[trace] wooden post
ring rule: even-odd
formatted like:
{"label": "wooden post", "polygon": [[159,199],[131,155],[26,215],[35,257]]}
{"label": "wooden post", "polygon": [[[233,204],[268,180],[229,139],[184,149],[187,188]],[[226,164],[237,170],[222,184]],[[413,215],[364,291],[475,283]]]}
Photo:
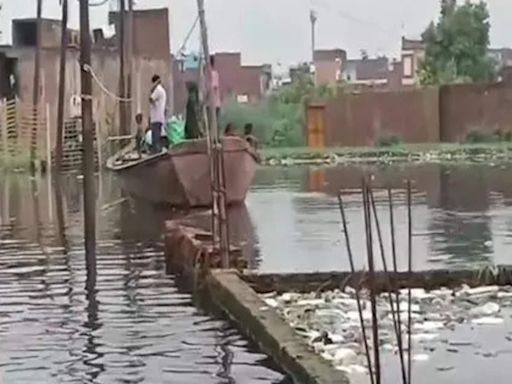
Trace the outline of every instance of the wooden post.
{"label": "wooden post", "polygon": [[133,38],[134,34],[134,27],[133,0],[128,0],[127,40],[127,51],[126,53],[128,66],[126,82],[126,97],[130,100],[126,102],[125,111],[128,125],[127,130],[128,133],[132,133],[132,129],[133,114],[132,110],[133,106],[132,98],[133,92],[133,64],[134,42]]}
{"label": "wooden post", "polygon": [[[126,53],[126,42],[125,19],[126,13],[125,0],[119,0],[118,36],[119,42],[120,73],[119,82],[119,94],[122,99],[126,99],[126,71],[125,67]],[[119,100],[119,120],[120,124],[119,135],[129,134],[126,108],[127,105],[125,100]]]}
{"label": "wooden post", "polygon": [[7,116],[7,103],[6,99],[4,99],[0,101],[0,115],[1,119],[0,124],[0,129],[2,130],[1,134],[2,140],[2,156],[4,161],[6,162],[8,157],[8,139]]}
{"label": "wooden post", "polygon": [[80,38],[81,42],[80,46],[81,86],[82,100],[81,104],[82,114],[83,148],[83,154],[84,194],[84,230],[85,248],[87,271],[88,282],[95,285],[96,259],[96,242],[95,201],[94,168],[93,128],[92,103],[92,90],[91,63],[91,42],[89,18],[89,0],[80,0]]}
{"label": "wooden post", "polygon": [[63,0],[62,7],[61,41],[60,56],[59,79],[58,99],[57,116],[56,144],[55,151],[55,169],[57,173],[61,173],[62,169],[63,132],[64,128],[64,113],[66,72],[66,57],[68,42],[67,23],[68,25],[68,0]]}
{"label": "wooden post", "polygon": [[52,179],[52,175],[50,171],[51,163],[51,148],[50,115],[50,106],[48,102],[46,105],[46,146],[47,168],[48,175],[47,182],[48,208],[49,220],[51,224],[53,221],[52,184],[53,180]]}
{"label": "wooden post", "polygon": [[49,170],[51,166],[51,137],[50,126],[51,128],[50,121],[50,107],[48,102],[46,105],[45,121],[46,137],[46,151],[47,165],[47,169]]}
{"label": "wooden post", "polygon": [[[42,6],[43,0],[37,0],[36,32],[36,43],[34,63],[33,97],[33,109],[34,119],[37,123],[39,119],[39,106],[40,84],[41,51],[42,30],[41,26],[42,22]],[[35,172],[36,151],[37,141],[37,131],[38,123],[30,128],[32,128],[31,134],[30,153],[30,163],[31,173]]]}

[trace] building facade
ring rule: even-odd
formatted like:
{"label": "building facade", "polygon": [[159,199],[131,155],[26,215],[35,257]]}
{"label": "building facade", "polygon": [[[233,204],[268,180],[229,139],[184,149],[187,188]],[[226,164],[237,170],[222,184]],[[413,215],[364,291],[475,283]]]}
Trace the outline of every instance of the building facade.
{"label": "building facade", "polygon": [[[133,69],[132,88],[132,113],[141,112],[147,117],[149,108],[148,98],[151,87],[151,78],[155,73],[161,76],[172,102],[172,79],[168,17],[168,9],[157,9],[153,10],[134,11],[134,27],[133,59],[131,63]],[[116,35],[107,39],[100,30],[95,30],[92,51],[92,69],[94,73],[93,96],[94,118],[100,128],[101,134],[105,136],[119,133],[118,121],[119,104],[116,99],[102,90],[102,86],[114,95],[118,94],[120,66],[119,53]],[[0,98],[17,98],[29,103],[32,99],[36,33],[36,19],[13,20],[13,45],[0,47]],[[40,92],[41,107],[50,104],[50,126],[52,143],[55,143],[59,76],[60,34],[61,25],[59,20],[42,19],[41,73]],[[81,92],[80,88],[79,39],[78,31],[68,30],[69,40],[66,55],[66,85],[65,120],[74,116],[80,109]],[[109,17],[115,25],[119,17],[113,12]],[[158,33],[160,42],[153,43],[152,33]],[[172,108],[171,101],[168,108]]]}

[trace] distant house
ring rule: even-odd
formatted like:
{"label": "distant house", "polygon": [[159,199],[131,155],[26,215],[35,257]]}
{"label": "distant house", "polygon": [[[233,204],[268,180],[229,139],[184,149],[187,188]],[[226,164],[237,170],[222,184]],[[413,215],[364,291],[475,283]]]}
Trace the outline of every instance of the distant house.
{"label": "distant house", "polygon": [[389,59],[386,57],[379,57],[377,58],[349,59],[345,65],[342,74],[342,78],[346,83],[355,85],[378,86],[384,86],[388,84],[389,76]]}
{"label": "distant house", "polygon": [[500,49],[492,48],[488,49],[488,56],[495,62],[498,72],[504,68],[508,67],[512,67],[512,48],[498,48]]}
{"label": "distant house", "polygon": [[325,85],[334,86],[342,80],[342,76],[343,68],[347,60],[347,52],[341,49],[331,49],[329,50],[315,50],[314,55],[314,77],[316,85]]}
{"label": "distant house", "polygon": [[415,40],[402,37],[401,51],[402,69],[402,85],[407,86],[415,85],[419,83],[419,72],[421,67],[421,63],[425,56],[425,43],[421,40]]}

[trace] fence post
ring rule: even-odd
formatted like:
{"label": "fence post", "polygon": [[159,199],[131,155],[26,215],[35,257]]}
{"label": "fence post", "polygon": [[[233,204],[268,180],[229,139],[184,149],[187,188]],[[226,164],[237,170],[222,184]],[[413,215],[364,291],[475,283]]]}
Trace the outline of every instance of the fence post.
{"label": "fence post", "polygon": [[2,160],[6,162],[7,156],[7,125],[6,110],[6,106],[5,99],[1,99],[3,100],[0,100],[0,137],[2,141]]}
{"label": "fence post", "polygon": [[52,150],[51,146],[51,142],[50,121],[50,106],[48,102],[46,105],[46,122],[45,120],[46,126],[46,152],[47,164],[47,168],[49,171],[52,167],[51,150]]}

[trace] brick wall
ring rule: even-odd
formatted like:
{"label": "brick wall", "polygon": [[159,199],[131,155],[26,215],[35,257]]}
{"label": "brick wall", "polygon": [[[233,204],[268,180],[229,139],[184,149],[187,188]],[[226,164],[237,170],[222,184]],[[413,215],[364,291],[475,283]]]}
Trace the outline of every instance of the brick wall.
{"label": "brick wall", "polygon": [[499,129],[504,132],[512,130],[512,89],[508,83],[497,83],[495,84],[466,84],[445,86],[440,89],[440,119],[441,141],[452,142],[462,141],[471,130],[476,130],[484,132],[492,133]]}
{"label": "brick wall", "polygon": [[[370,91],[353,94],[345,94],[322,105],[321,112],[325,128],[323,135],[326,146],[373,146],[380,137],[393,135],[408,143],[462,142],[472,129],[487,133],[493,133],[499,130],[503,133],[512,132],[512,88],[508,82],[491,84],[469,84],[444,86],[439,88],[400,90],[396,91]],[[317,132],[319,128],[314,126],[318,120],[310,119],[308,132]],[[318,111],[318,103],[310,105],[308,111]]]}
{"label": "brick wall", "polygon": [[358,94],[345,94],[336,99],[329,102],[325,105],[326,145],[331,146],[373,146],[379,138],[392,135],[397,136],[407,142],[432,142],[439,141],[438,114],[438,94],[435,89],[388,92],[366,92]]}

